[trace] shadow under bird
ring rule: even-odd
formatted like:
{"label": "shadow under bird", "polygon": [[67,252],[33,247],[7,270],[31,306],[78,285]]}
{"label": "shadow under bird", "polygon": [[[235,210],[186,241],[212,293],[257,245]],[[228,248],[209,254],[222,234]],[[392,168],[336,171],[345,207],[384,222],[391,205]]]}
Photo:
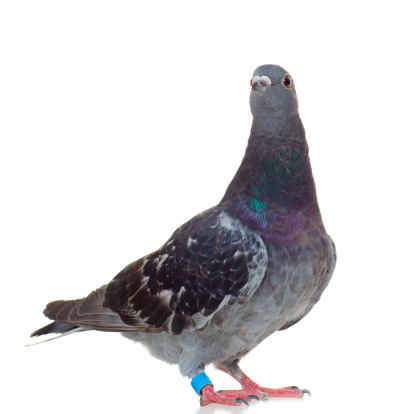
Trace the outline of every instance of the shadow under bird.
{"label": "shadow under bird", "polygon": [[[32,336],[54,333],[64,334],[89,330],[120,332],[128,339],[142,343],[155,357],[178,366],[182,375],[192,379],[191,384],[200,398],[201,405],[212,403],[242,405],[253,399],[264,399],[268,397],[302,397],[310,391],[293,386],[282,388],[265,388],[250,379],[239,367],[239,361],[273,332],[288,328],[302,319],[321,297],[333,274],[336,258],[334,243],[325,230],[318,205],[304,130],[299,114],[295,86],[291,77],[281,66],[263,65],[255,70],[251,83],[250,105],[253,118],[252,128],[245,155],[239,168],[219,204],[199,214],[178,228],[162,247],[125,267],[113,280],[82,299],[53,301],[47,305],[44,314],[54,322],[34,332]],[[240,390],[215,391],[213,384],[204,371],[211,363],[237,380],[241,386]]]}

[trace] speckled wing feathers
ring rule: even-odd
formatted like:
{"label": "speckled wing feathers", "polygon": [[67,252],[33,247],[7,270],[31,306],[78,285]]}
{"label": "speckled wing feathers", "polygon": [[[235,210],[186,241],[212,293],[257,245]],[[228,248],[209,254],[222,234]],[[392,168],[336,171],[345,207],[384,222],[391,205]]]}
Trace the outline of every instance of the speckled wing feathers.
{"label": "speckled wing feathers", "polygon": [[160,249],[129,265],[110,282],[106,289],[104,304],[117,312],[126,324],[137,326],[141,330],[151,332],[165,330],[171,333],[178,334],[185,330],[201,329],[211,320],[218,323],[247,301],[257,288],[264,276],[267,265],[267,251],[260,237],[220,210],[213,208],[197,216],[179,228]]}

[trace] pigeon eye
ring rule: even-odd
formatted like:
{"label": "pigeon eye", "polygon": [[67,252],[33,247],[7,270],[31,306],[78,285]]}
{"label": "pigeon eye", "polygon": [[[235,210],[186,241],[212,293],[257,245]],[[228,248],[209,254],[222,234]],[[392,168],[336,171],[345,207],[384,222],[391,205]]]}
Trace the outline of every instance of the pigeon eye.
{"label": "pigeon eye", "polygon": [[283,78],[282,82],[285,88],[290,89],[292,85],[292,83],[291,78],[287,75]]}

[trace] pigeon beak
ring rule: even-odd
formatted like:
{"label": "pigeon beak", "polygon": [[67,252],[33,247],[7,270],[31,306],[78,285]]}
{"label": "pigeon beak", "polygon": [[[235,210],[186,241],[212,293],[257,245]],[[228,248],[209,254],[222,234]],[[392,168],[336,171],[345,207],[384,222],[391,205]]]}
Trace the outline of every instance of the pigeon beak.
{"label": "pigeon beak", "polygon": [[262,83],[261,85],[260,82],[257,81],[252,84],[252,89],[253,91],[257,91],[263,87]]}

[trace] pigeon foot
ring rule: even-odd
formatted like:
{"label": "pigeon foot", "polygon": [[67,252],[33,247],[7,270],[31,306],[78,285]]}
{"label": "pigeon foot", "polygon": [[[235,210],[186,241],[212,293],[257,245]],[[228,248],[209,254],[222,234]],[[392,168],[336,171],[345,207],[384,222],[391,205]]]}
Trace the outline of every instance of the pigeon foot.
{"label": "pigeon foot", "polygon": [[256,387],[246,387],[239,390],[221,390],[216,392],[219,394],[231,398],[242,398],[247,401],[251,401],[253,399],[258,400],[265,400],[269,397],[288,397],[299,398],[303,397],[305,393],[311,395],[309,390],[304,389],[300,389],[296,386],[292,386],[283,388],[267,388],[258,386]]}
{"label": "pigeon foot", "polygon": [[279,397],[302,398],[306,394],[311,395],[310,391],[306,389],[301,389],[296,386],[292,386],[281,388],[270,388],[262,387],[249,378],[237,365],[232,367],[224,367],[217,364],[217,368],[232,376],[235,380],[239,382],[242,388],[239,390],[235,390],[217,391],[221,395],[230,398],[242,398],[249,402],[252,399],[264,400],[270,397]]}
{"label": "pigeon foot", "polygon": [[204,406],[212,403],[216,403],[224,405],[237,406],[245,405],[248,406],[248,402],[243,398],[239,397],[236,395],[231,397],[218,393],[216,393],[210,385],[206,385],[201,391],[200,406]]}

